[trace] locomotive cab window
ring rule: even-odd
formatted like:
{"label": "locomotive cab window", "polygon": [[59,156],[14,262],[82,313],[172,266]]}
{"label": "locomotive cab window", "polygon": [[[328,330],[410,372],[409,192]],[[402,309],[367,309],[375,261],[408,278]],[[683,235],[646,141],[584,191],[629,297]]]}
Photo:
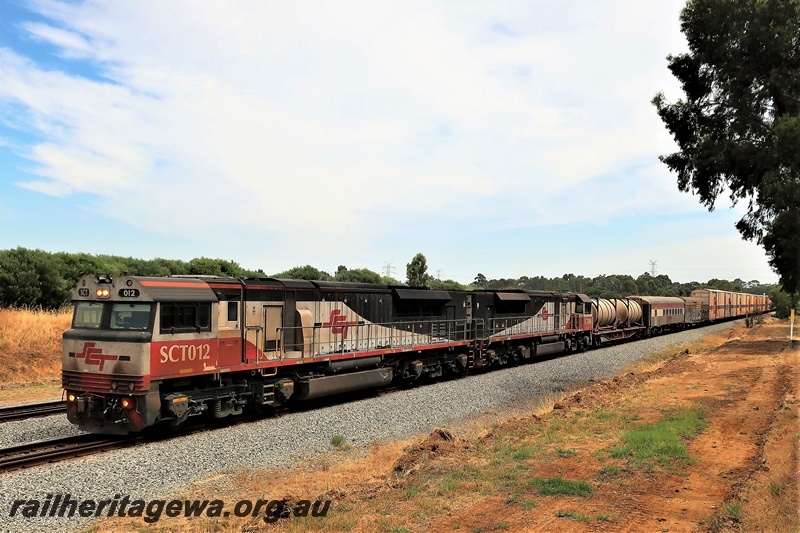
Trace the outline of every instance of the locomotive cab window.
{"label": "locomotive cab window", "polygon": [[112,307],[110,322],[110,329],[115,330],[147,330],[150,326],[151,304],[146,304],[115,303]]}
{"label": "locomotive cab window", "polygon": [[99,329],[101,325],[102,316],[104,305],[103,303],[91,302],[78,302],[75,307],[73,322],[73,328],[84,328]]}
{"label": "locomotive cab window", "polygon": [[210,331],[210,318],[211,312],[209,303],[161,303],[160,327],[161,333],[174,333],[200,331]]}

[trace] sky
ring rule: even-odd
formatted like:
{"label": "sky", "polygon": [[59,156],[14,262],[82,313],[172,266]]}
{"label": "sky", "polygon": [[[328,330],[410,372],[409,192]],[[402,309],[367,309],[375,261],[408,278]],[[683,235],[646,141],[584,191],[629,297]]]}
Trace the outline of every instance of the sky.
{"label": "sky", "polygon": [[677,150],[650,100],[661,90],[671,102],[681,97],[678,84],[668,71],[666,56],[687,50],[678,22],[683,1],[571,0],[278,2],[261,0],[144,2],[128,0],[102,1],[6,0],[0,3],[0,247],[190,260],[195,257],[221,258],[272,274],[306,263],[332,273],[339,267],[368,268],[404,280],[407,263],[421,251],[433,276],[470,283],[479,272],[489,279],[563,275],[640,274],[652,268],[678,282],[730,279],[778,281],[759,246],[742,240],[734,226],[745,210],[722,196],[711,213],[676,186],[677,179],[657,157]]}

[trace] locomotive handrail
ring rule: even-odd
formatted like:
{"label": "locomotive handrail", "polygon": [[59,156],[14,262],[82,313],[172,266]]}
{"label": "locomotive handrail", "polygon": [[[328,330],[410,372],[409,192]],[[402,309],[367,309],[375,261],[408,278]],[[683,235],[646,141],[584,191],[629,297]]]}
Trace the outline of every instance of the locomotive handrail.
{"label": "locomotive handrail", "polygon": [[486,328],[482,319],[470,320],[446,320],[402,321],[382,323],[344,322],[339,324],[290,327],[276,329],[276,344],[275,357],[279,360],[365,351],[407,349],[412,350],[421,346],[446,346],[471,343],[475,340],[477,331],[483,332]]}
{"label": "locomotive handrail", "polygon": [[[546,317],[536,316],[517,316],[496,318],[490,319],[489,336],[506,336],[533,335],[541,333],[556,332],[562,332],[568,329],[575,329],[574,324],[579,324],[580,317],[586,316],[580,313],[567,313],[563,314],[551,314]],[[557,318],[558,326],[553,328],[556,321]]]}

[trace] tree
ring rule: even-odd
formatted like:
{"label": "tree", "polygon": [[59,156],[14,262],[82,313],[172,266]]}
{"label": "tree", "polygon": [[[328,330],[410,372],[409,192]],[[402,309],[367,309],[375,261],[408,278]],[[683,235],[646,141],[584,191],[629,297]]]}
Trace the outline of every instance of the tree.
{"label": "tree", "polygon": [[708,284],[712,289],[732,292],[736,292],[736,288],[734,284],[727,280],[721,280],[713,279],[709,280]]}
{"label": "tree", "polygon": [[781,275],[780,280],[784,291],[795,294],[800,292],[800,206],[794,211],[786,211],[777,215],[769,233],[763,237],[763,243],[772,267]]}
{"label": "tree", "polygon": [[28,305],[41,306],[47,308],[57,308],[68,300],[74,281],[64,279],[59,270],[65,265],[57,257],[41,250],[33,250],[20,247],[12,250],[7,250],[0,252],[0,305],[4,306],[19,305]]}
{"label": "tree", "polygon": [[[518,288],[526,290],[553,290],[555,289],[553,281],[542,276],[538,276],[531,278],[523,276],[518,279]],[[586,286],[588,286],[592,281],[585,277],[586,281]],[[581,292],[586,288],[584,287]]]}
{"label": "tree", "polygon": [[275,274],[273,277],[281,279],[298,279],[316,281],[329,281],[333,279],[329,274],[310,265],[303,266],[298,266],[281,273]]}
{"label": "tree", "polygon": [[348,282],[355,282],[379,284],[381,283],[381,278],[380,274],[366,268],[347,270],[346,268],[342,271],[340,266],[335,277],[335,281]]}
{"label": "tree", "polygon": [[572,292],[583,293],[590,285],[592,280],[581,275],[576,276],[571,273],[562,275],[562,278],[565,289]]}
{"label": "tree", "polygon": [[238,263],[221,259],[214,259],[202,257],[192,259],[189,263],[189,274],[205,275],[228,276],[237,277],[241,276],[243,272]]}
{"label": "tree", "polygon": [[770,291],[769,295],[771,299],[778,318],[788,318],[790,315],[790,310],[794,308],[796,309],[798,305],[798,299],[797,295],[791,295],[781,290],[781,286],[776,286]]}
{"label": "tree", "polygon": [[468,287],[454,280],[450,279],[443,280],[431,279],[429,282],[429,286],[431,289],[440,290],[454,291],[461,290],[468,290]]}
{"label": "tree", "polygon": [[407,282],[409,286],[416,287],[425,287],[431,278],[431,276],[427,274],[427,262],[425,256],[421,253],[417,253],[407,266]]}
{"label": "tree", "polygon": [[471,285],[476,287],[483,288],[488,284],[488,280],[483,273],[478,273],[475,277],[473,283],[472,281]]}
{"label": "tree", "polygon": [[747,213],[736,225],[742,236],[763,245],[773,267],[781,277],[784,290],[795,293],[800,287],[800,253],[796,242],[800,223],[796,214],[800,204],[800,105],[800,0],[689,0],[681,15],[681,29],[688,41],[689,53],[668,57],[669,69],[682,85],[685,99],[669,105],[661,93],[653,99],[659,115],[677,143],[679,151],[659,158],[678,176],[678,189],[696,194],[702,204],[712,211],[718,196],[728,191],[732,202],[747,201]]}

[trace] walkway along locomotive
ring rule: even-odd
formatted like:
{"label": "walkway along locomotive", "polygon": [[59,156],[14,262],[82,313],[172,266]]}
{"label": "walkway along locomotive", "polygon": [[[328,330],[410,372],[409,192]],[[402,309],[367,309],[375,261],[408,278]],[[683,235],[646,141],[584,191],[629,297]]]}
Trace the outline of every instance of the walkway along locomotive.
{"label": "walkway along locomotive", "polygon": [[513,290],[443,291],[369,284],[194,276],[161,278],[126,276],[87,276],[80,281],[73,295],[75,307],[72,328],[63,334],[62,383],[66,392],[68,419],[84,431],[113,434],[136,432],[157,424],[180,425],[190,416],[202,414],[220,418],[298,401],[369,388],[463,374],[477,368],[518,363],[543,355],[582,350],[603,341],[645,336],[657,331],[769,309],[768,298],[749,295],[719,297],[720,291],[707,291],[690,300],[698,312],[688,315],[689,299],[636,297],[606,300],[570,293]]}

